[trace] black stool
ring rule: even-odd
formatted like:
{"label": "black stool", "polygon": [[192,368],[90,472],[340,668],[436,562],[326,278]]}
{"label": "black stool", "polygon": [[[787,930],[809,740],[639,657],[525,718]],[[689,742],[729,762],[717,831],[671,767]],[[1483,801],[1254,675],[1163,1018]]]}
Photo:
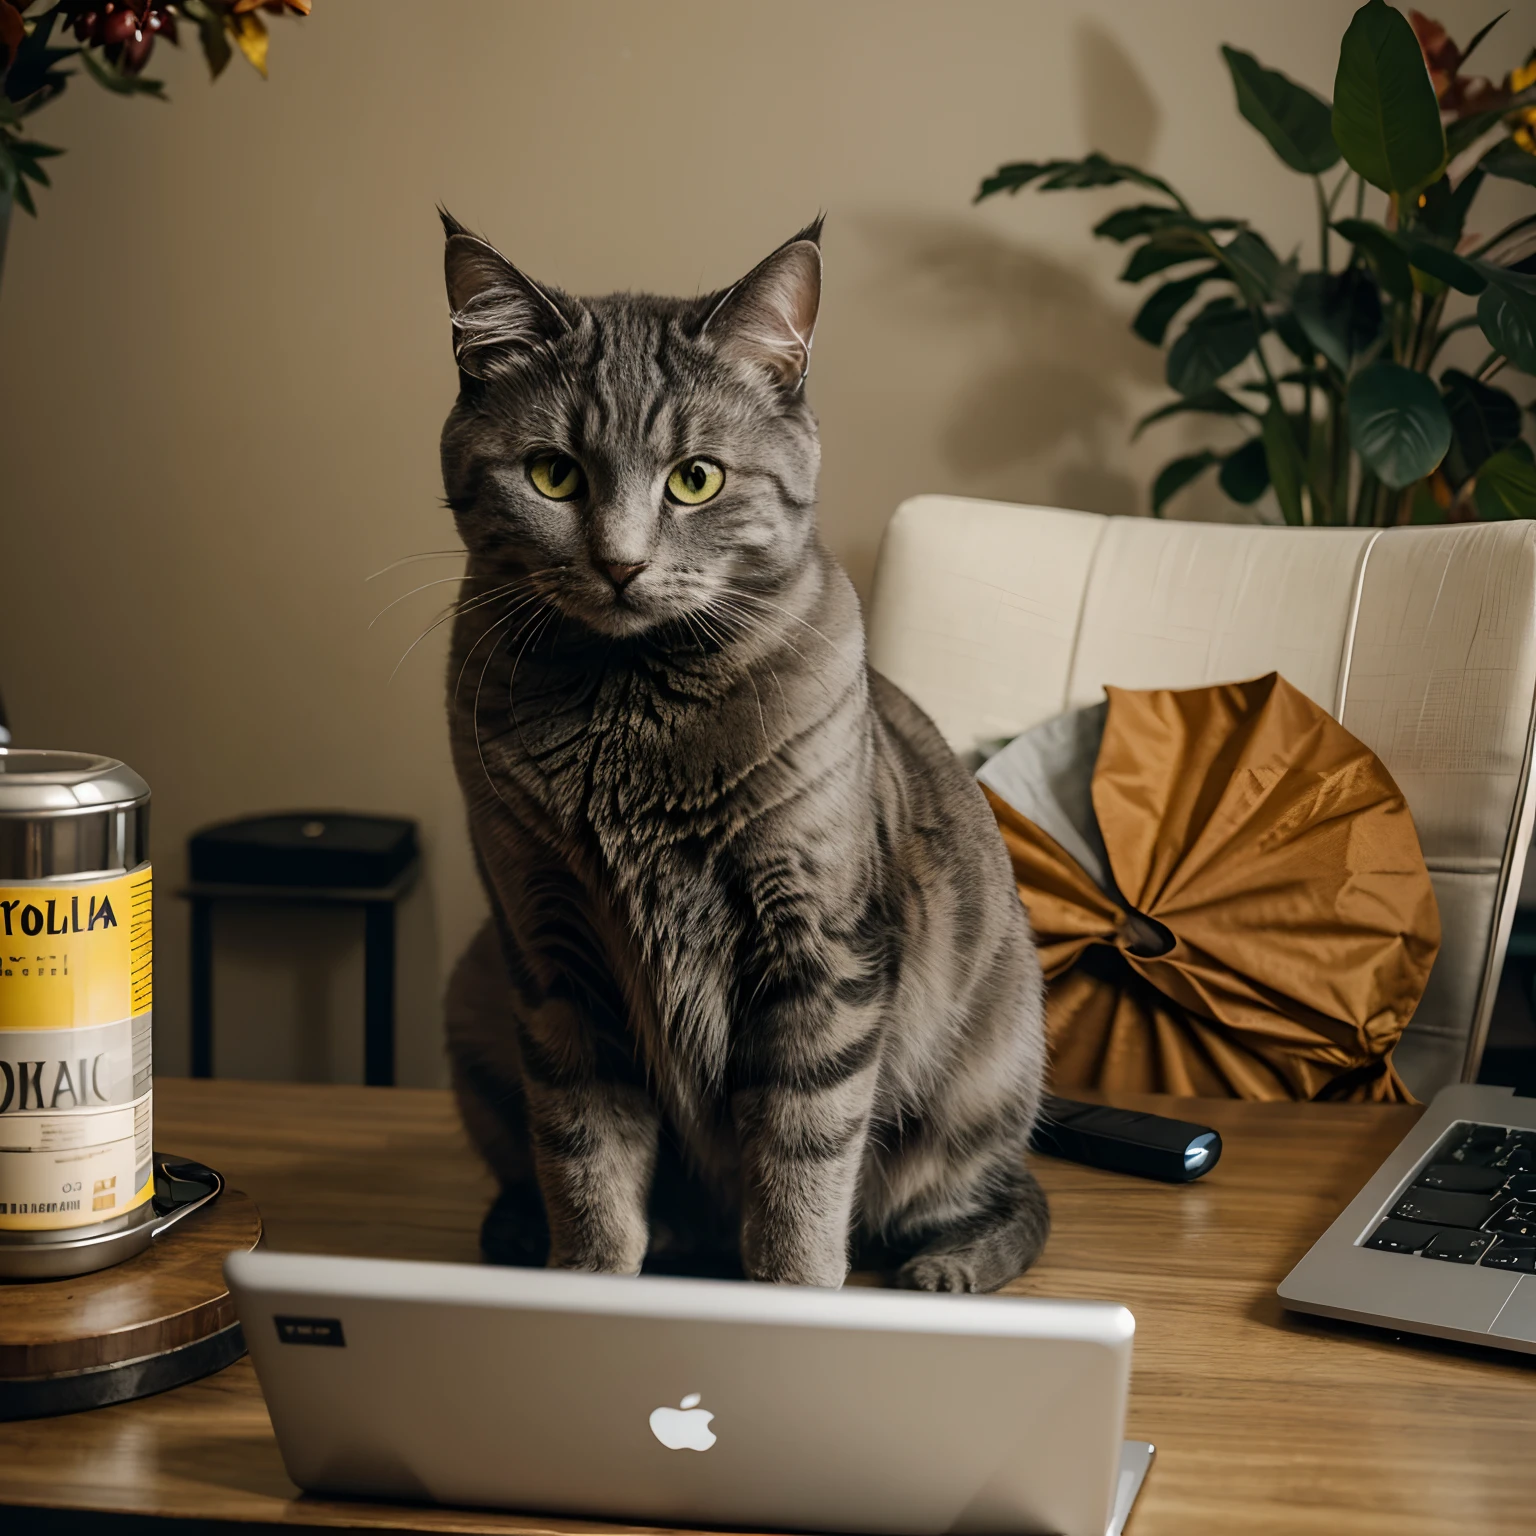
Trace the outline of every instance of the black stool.
{"label": "black stool", "polygon": [[370,1086],[393,1086],[395,1078],[395,904],[413,886],[420,869],[416,823],[408,820],[326,812],[298,812],[230,821],[195,832],[188,842],[189,884],[179,893],[191,903],[191,1018],[192,1076],[213,1077],[212,908],[220,900],[284,904],[362,907],[365,917],[364,1078]]}

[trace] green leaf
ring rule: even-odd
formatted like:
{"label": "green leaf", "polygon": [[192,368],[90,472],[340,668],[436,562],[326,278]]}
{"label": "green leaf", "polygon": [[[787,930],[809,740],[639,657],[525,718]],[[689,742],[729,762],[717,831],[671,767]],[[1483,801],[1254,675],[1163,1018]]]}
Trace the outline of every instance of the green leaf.
{"label": "green leaf", "polygon": [[1262,431],[1269,477],[1286,523],[1292,525],[1302,525],[1306,520],[1303,509],[1302,490],[1305,483],[1306,465],[1290,421],[1282,409],[1272,405],[1263,420]]}
{"label": "green leaf", "polygon": [[1458,71],[1466,62],[1472,53],[1500,21],[1510,12],[1506,9],[1486,23],[1476,32],[1461,52],[1458,64]]}
{"label": "green leaf", "polygon": [[1198,232],[1236,227],[1238,221],[1227,219],[1208,221],[1196,219],[1183,210],[1162,205],[1137,205],[1114,211],[1092,228],[1093,235],[1121,243],[1169,228],[1183,228]]}
{"label": "green leaf", "polygon": [[1491,345],[1525,373],[1536,373],[1536,283],[1511,277],[1506,274],[1490,280],[1489,285],[1478,301],[1477,312],[1478,323]]}
{"label": "green leaf", "polygon": [[1219,455],[1209,450],[1202,451],[1173,460],[1162,469],[1154,480],[1151,494],[1153,515],[1159,515],[1169,499],[1217,462]]}
{"label": "green leaf", "polygon": [[[1447,246],[1407,231],[1391,231],[1369,221],[1346,219],[1332,226],[1377,260],[1383,286],[1400,298],[1408,295],[1397,291],[1403,280],[1403,269],[1397,259],[1467,294],[1480,294],[1487,283],[1481,265],[1458,255]],[[1391,266],[1391,283],[1383,263]],[[1413,276],[1409,271],[1408,282],[1411,288]]]}
{"label": "green leaf", "polygon": [[1478,163],[1478,168],[1494,176],[1536,186],[1536,155],[1525,151],[1511,139],[1506,139],[1495,145]]}
{"label": "green leaf", "polygon": [[1432,472],[1444,457],[1452,438],[1451,422],[1445,405],[1429,377],[1392,362],[1377,362],[1356,375],[1347,392],[1351,441],[1364,463],[1388,488],[1400,490]]}
{"label": "green leaf", "polygon": [[1311,345],[1342,373],[1348,374],[1357,361],[1380,340],[1383,330],[1383,312],[1376,283],[1368,273],[1355,266],[1335,275],[1311,271],[1300,278],[1292,303],[1292,313]]}
{"label": "green leaf", "polygon": [[1473,167],[1453,189],[1448,177],[1442,177],[1428,187],[1422,195],[1422,204],[1414,220],[1415,230],[1428,234],[1445,248],[1454,250],[1463,233],[1470,206],[1485,178],[1482,168]]}
{"label": "green leaf", "polygon": [[1166,366],[1168,384],[1185,397],[1193,397],[1210,388],[1253,352],[1258,343],[1258,332],[1251,314],[1226,297],[1214,300],[1196,315],[1170,348]]}
{"label": "green leaf", "polygon": [[1331,226],[1368,256],[1383,288],[1394,298],[1407,299],[1414,293],[1409,261],[1394,240],[1392,234],[1380,225],[1368,220],[1351,218],[1337,221]]}
{"label": "green leaf", "polygon": [[1258,346],[1258,331],[1249,312],[1228,298],[1218,298],[1209,303],[1184,329],[1167,354],[1166,376],[1170,386],[1184,396],[1200,395],[1233,369]]}
{"label": "green leaf", "polygon": [[1134,167],[1110,160],[1095,151],[1079,161],[1057,160],[1042,162],[1021,162],[1003,165],[991,176],[983,180],[976,196],[976,202],[1003,191],[1015,194],[1024,187],[1039,181],[1039,190],[1075,190],[1129,183],[1164,193],[1181,207],[1185,207],[1183,201],[1166,182]]}
{"label": "green leaf", "polygon": [[1422,480],[1415,485],[1410,506],[1409,523],[1416,525],[1444,524],[1448,519],[1446,511],[1440,507],[1435,499],[1428,480]]}
{"label": "green leaf", "polygon": [[1280,296],[1288,285],[1287,272],[1294,281],[1294,272],[1282,265],[1266,241],[1254,231],[1242,229],[1219,249],[1219,257],[1232,272],[1235,280],[1249,302],[1258,305]]}
{"label": "green leaf", "polygon": [[[1306,366],[1305,371],[1320,380],[1326,375],[1315,367],[1316,348],[1291,311],[1282,311],[1273,316],[1270,323],[1275,334],[1293,355]],[[1294,292],[1291,301],[1295,302]]]}
{"label": "green leaf", "polygon": [[1474,501],[1480,516],[1489,520],[1536,517],[1536,465],[1512,448],[1507,448],[1486,461],[1478,472],[1474,493]]}
{"label": "green leaf", "polygon": [[1447,147],[1434,89],[1415,35],[1405,16],[1382,0],[1369,0],[1355,14],[1342,40],[1334,91],[1332,134],[1349,165],[1367,181],[1382,190],[1403,195],[1413,194],[1437,177],[1446,163]]}
{"label": "green leaf", "polygon": [[1286,165],[1303,174],[1321,174],[1339,161],[1339,150],[1332,136],[1330,104],[1279,72],[1265,68],[1251,55],[1224,45],[1221,51],[1232,76],[1240,114],[1261,133]]}
{"label": "green leaf", "polygon": [[1144,415],[1137,423],[1133,431],[1131,441],[1135,441],[1146,427],[1176,415],[1188,413],[1258,417],[1259,413],[1219,388],[1213,388],[1191,397],[1181,397]]}
{"label": "green leaf", "polygon": [[15,160],[16,167],[20,174],[27,177],[45,187],[51,186],[51,180],[45,171],[31,159],[17,156]]}
{"label": "green leaf", "polygon": [[35,217],[37,210],[29,188],[23,180],[12,171],[11,175],[13,178],[8,189],[18,206],[22,207],[25,211]]}
{"label": "green leaf", "polygon": [[1154,236],[1134,251],[1120,276],[1121,282],[1136,283],[1160,271],[1197,260],[1208,259],[1212,253],[1207,242],[1179,233]]}
{"label": "green leaf", "polygon": [[1520,407],[1513,397],[1459,370],[1447,369],[1441,376],[1445,405],[1451,421],[1455,441],[1467,473],[1476,472],[1483,463],[1519,439],[1521,431]]}
{"label": "green leaf", "polygon": [[225,29],[223,16],[203,0],[182,0],[182,9],[197,25],[200,45],[213,78],[217,78],[232,58],[232,50]]}
{"label": "green leaf", "polygon": [[122,72],[104,59],[97,60],[90,52],[81,50],[80,57],[88,72],[102,86],[113,93],[125,95],[146,95],[165,101],[163,82]]}
{"label": "green leaf", "polygon": [[1258,500],[1271,483],[1265,444],[1262,437],[1254,437],[1225,457],[1218,478],[1220,487],[1230,499],[1241,505],[1249,505]]}
{"label": "green leaf", "polygon": [[1481,293],[1486,286],[1486,279],[1474,264],[1459,256],[1453,251],[1410,233],[1400,232],[1392,236],[1413,267],[1434,277],[1463,293],[1474,295]]}
{"label": "green leaf", "polygon": [[14,102],[26,102],[25,110],[30,111],[56,97],[63,91],[72,75],[70,70],[59,67],[82,50],[72,46],[60,48],[51,46],[52,31],[60,13],[57,7],[40,11],[35,23],[25,35],[4,73],[3,94]]}
{"label": "green leaf", "polygon": [[[1221,262],[1248,302],[1256,307],[1284,294],[1294,278],[1294,268],[1282,264],[1262,236],[1229,220],[1202,221],[1180,211],[1140,207],[1112,213],[1094,232],[1119,240],[1146,234],[1146,243],[1134,252],[1120,280],[1134,282],[1164,268],[1204,257]],[[1236,229],[1222,241],[1215,234]],[[1167,217],[1153,219],[1159,213]]]}
{"label": "green leaf", "polygon": [[1132,323],[1132,330],[1151,345],[1162,346],[1170,322],[1203,284],[1222,271],[1219,267],[1212,266],[1185,277],[1163,284],[1146,299]]}
{"label": "green leaf", "polygon": [[39,163],[45,156],[35,152],[44,146],[37,146],[25,141],[10,141],[7,146],[9,157],[16,171],[43,185],[51,185],[48,176]]}

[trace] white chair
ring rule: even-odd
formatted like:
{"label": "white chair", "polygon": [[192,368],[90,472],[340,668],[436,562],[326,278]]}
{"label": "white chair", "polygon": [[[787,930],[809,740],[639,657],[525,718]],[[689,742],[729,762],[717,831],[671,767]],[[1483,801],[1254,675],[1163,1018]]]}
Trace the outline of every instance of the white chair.
{"label": "white chair", "polygon": [[1418,528],[1313,530],[1124,518],[940,496],[922,496],[898,507],[881,546],[869,618],[870,660],[928,711],[958,753],[971,754],[1067,709],[1099,701],[1105,683],[1131,688],[1189,687],[1278,671],[1378,753],[1408,799],[1436,891],[1444,939],[1428,988],[1394,1058],[1403,1078],[1419,1098],[1478,1070],[1529,843],[1536,798],[1527,795],[1536,711],[1536,523],[1520,522]]}

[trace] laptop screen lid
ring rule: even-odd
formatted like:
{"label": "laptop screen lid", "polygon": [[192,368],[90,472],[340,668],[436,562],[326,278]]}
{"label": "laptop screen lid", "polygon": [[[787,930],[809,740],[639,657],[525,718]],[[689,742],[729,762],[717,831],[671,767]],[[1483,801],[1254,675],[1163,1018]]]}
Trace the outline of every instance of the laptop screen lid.
{"label": "laptop screen lid", "polygon": [[1104,1536],[1120,1463],[1134,1321],[1124,1308],[1105,1303],[802,1288],[256,1252],[230,1255],[225,1268],[290,1478],[308,1491],[650,1521],[889,1533],[994,1532]]}

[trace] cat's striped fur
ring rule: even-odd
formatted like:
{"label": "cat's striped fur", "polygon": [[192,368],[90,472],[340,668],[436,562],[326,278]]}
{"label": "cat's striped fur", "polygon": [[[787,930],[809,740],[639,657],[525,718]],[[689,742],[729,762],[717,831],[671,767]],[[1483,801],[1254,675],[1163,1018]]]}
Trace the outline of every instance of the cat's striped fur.
{"label": "cat's striped fur", "polygon": [[[819,224],[795,237],[732,289],[694,301],[623,295],[581,301],[534,284],[445,216],[449,291],[463,388],[442,436],[445,484],[470,556],[449,670],[451,739],[492,919],[461,960],[449,992],[449,1049],[465,1123],[504,1187],[484,1234],[493,1257],[628,1273],[671,1249],[735,1242],[751,1278],[839,1286],[858,1241],[876,1243],[908,1285],[937,1290],[995,1289],[1034,1261],[1048,1228],[1046,1201],[1024,1163],[1044,1062],[1040,971],[1000,838],[979,791],[918,707],[867,666],[856,596],[814,531],[819,442],[802,390],[820,292]],[[693,454],[724,466],[725,486],[706,506],[678,506],[664,491],[670,469]],[[530,483],[529,460],[554,451],[582,466],[584,494],[551,502]]]}

